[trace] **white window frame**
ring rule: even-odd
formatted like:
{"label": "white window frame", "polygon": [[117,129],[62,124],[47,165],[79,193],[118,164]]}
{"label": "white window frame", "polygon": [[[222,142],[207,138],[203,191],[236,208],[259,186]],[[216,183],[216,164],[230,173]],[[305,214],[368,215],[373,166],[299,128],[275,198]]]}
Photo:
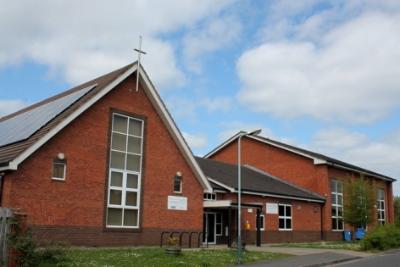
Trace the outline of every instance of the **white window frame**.
{"label": "white window frame", "polygon": [[217,200],[216,193],[204,193],[203,196],[203,200],[210,201],[212,201]]}
{"label": "white window frame", "polygon": [[[380,188],[378,188],[377,193],[377,220],[380,225],[384,225],[386,222],[386,215],[385,190]],[[379,218],[379,215],[381,215],[381,218]]]}
{"label": "white window frame", "polygon": [[[265,216],[264,214],[260,214],[260,219],[261,217],[263,218],[262,221],[260,228],[260,231],[264,231],[265,229]],[[256,218],[256,225],[255,230],[257,230],[257,215]]]}
{"label": "white window frame", "polygon": [[[140,119],[122,114],[117,112],[112,113],[111,138],[109,153],[110,160],[109,161],[108,187],[107,194],[107,201],[106,224],[106,228],[115,228],[134,229],[138,229],[140,225],[140,216],[141,194],[141,176],[143,157],[143,150],[144,128],[144,121]],[[111,163],[112,151],[121,152],[127,154],[140,156],[139,171],[126,170],[128,156],[125,157],[125,169],[112,168]],[[126,151],[120,151],[112,148],[112,134],[114,133],[123,134],[127,136],[126,145]],[[108,225],[108,209],[111,208],[122,209],[121,225]],[[114,131],[114,116],[119,116],[127,118],[128,122],[127,132],[125,133]],[[123,226],[124,220],[125,210],[137,210],[137,222],[136,226]],[[141,139],[140,146],[141,154],[133,153],[128,151],[128,144],[129,136],[139,138]],[[129,125],[130,119],[135,120],[141,122],[141,136],[138,136],[129,134]],[[121,205],[110,204],[110,190],[117,190],[122,191],[121,201]],[[117,172],[122,173],[122,187],[111,186],[111,172]],[[136,192],[137,198],[136,206],[130,206],[126,205],[126,192]],[[135,189],[126,187],[128,174],[137,175],[138,179],[137,188]]]}
{"label": "white window frame", "polygon": [[[176,193],[182,193],[183,189],[182,191],[183,185],[183,181],[182,176],[174,176],[173,192]],[[175,182],[177,178],[179,181],[179,191],[176,191],[175,188]]]}
{"label": "white window frame", "polygon": [[[59,161],[53,160],[52,165],[52,180],[54,180],[65,181],[66,179],[66,168],[67,166],[65,161]],[[55,164],[62,165],[63,165],[63,176],[62,178],[58,177],[54,177],[54,165],[57,165]]]}
{"label": "white window frame", "polygon": [[[331,224],[332,231],[340,231],[338,232],[344,231],[344,221],[343,217],[344,209],[343,186],[343,182],[340,181],[335,179],[331,179],[330,185],[331,187],[331,197],[332,199],[332,195],[334,195],[335,199],[335,203],[334,205],[334,201],[331,200],[331,207],[335,207],[335,214],[331,214],[331,219],[336,220],[336,226],[337,226],[340,219],[342,222],[342,228],[334,228]],[[338,193],[338,184],[341,184],[342,191]],[[340,215],[339,217],[339,210],[341,207],[342,213],[341,217]],[[332,183],[334,183],[334,188],[332,188]],[[339,199],[341,199],[341,204],[339,204]]]}
{"label": "white window frame", "polygon": [[[282,203],[278,204],[278,227],[279,231],[292,231],[293,229],[293,212],[292,205],[290,204],[280,204]],[[284,208],[284,215],[280,215],[279,212],[279,206],[283,206]],[[279,220],[281,219],[284,219],[284,228],[280,228],[279,224]],[[286,225],[286,220],[287,220],[290,219],[291,223],[291,228],[287,228]],[[286,207],[290,207],[290,214],[292,215],[288,216],[286,214]]]}
{"label": "white window frame", "polygon": [[[214,213],[216,214],[215,217],[215,232],[216,236],[223,236],[224,229],[223,228],[223,218],[222,213]],[[218,234],[217,230],[220,225],[221,232],[219,233]],[[220,223],[218,223],[217,218],[218,217],[220,217]]]}

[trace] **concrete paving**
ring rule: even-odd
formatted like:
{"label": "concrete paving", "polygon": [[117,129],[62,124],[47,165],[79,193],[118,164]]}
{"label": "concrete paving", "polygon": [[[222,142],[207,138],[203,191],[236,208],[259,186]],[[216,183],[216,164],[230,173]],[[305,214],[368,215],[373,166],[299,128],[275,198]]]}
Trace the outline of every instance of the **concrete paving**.
{"label": "concrete paving", "polygon": [[351,261],[346,261],[345,263],[335,264],[337,265],[332,265],[330,266],[345,267],[377,267],[375,266],[384,267],[389,267],[400,266],[400,250],[393,250],[395,251],[390,251],[383,253],[381,253],[371,257],[362,258],[357,260]]}
{"label": "concrete paving", "polygon": [[[309,267],[329,266],[345,262],[350,262],[365,258],[366,258],[375,254],[350,250],[332,249],[302,248],[288,247],[278,247],[266,244],[264,244],[260,247],[252,245],[247,245],[245,250],[254,251],[265,252],[282,253],[294,255],[296,257],[292,257],[274,260],[243,265],[240,266],[259,267]],[[209,249],[226,249],[226,246],[214,245],[209,247]]]}
{"label": "concrete paving", "polygon": [[329,249],[307,248],[285,247],[277,247],[263,244],[261,247],[253,246],[246,246],[246,249],[252,251],[272,252],[279,253],[283,253],[290,254],[298,256],[316,254],[330,252],[338,254],[342,254],[357,257],[365,257],[373,255],[373,254],[365,252],[337,249]]}
{"label": "concrete paving", "polygon": [[360,258],[360,257],[343,254],[331,252],[325,252],[321,253],[316,253],[305,255],[276,260],[255,263],[251,264],[243,265],[241,266],[256,267],[314,267],[325,266],[340,263],[342,262],[355,260]]}

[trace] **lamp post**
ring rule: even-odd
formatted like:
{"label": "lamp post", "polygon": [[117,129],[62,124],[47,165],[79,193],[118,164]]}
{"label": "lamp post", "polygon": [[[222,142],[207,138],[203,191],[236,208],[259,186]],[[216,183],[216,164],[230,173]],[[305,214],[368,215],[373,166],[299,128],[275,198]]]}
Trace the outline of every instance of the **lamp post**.
{"label": "lamp post", "polygon": [[238,199],[238,216],[237,227],[238,231],[237,238],[237,264],[240,265],[241,263],[241,233],[241,140],[243,136],[257,135],[261,133],[261,129],[259,129],[249,132],[241,132],[238,138],[238,193],[237,191]]}

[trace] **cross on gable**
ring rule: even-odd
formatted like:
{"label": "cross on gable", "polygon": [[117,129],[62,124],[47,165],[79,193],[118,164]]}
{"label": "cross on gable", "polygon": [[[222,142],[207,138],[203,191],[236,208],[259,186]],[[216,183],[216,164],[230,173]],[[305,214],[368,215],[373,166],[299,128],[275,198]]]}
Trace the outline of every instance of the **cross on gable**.
{"label": "cross on gable", "polygon": [[145,51],[141,50],[142,42],[142,36],[139,36],[139,47],[136,49],[135,47],[134,52],[135,50],[138,54],[138,58],[137,62],[138,66],[137,68],[136,83],[136,92],[138,91],[139,81],[140,69],[140,65],[141,55],[146,53]]}

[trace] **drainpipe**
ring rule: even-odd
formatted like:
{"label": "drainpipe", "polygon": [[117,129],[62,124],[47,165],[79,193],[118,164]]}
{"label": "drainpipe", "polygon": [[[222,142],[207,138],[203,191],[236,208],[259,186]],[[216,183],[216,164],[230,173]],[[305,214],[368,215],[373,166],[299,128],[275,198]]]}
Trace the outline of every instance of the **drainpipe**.
{"label": "drainpipe", "polygon": [[4,179],[4,172],[1,172],[0,175],[0,208],[2,205],[3,189]]}

